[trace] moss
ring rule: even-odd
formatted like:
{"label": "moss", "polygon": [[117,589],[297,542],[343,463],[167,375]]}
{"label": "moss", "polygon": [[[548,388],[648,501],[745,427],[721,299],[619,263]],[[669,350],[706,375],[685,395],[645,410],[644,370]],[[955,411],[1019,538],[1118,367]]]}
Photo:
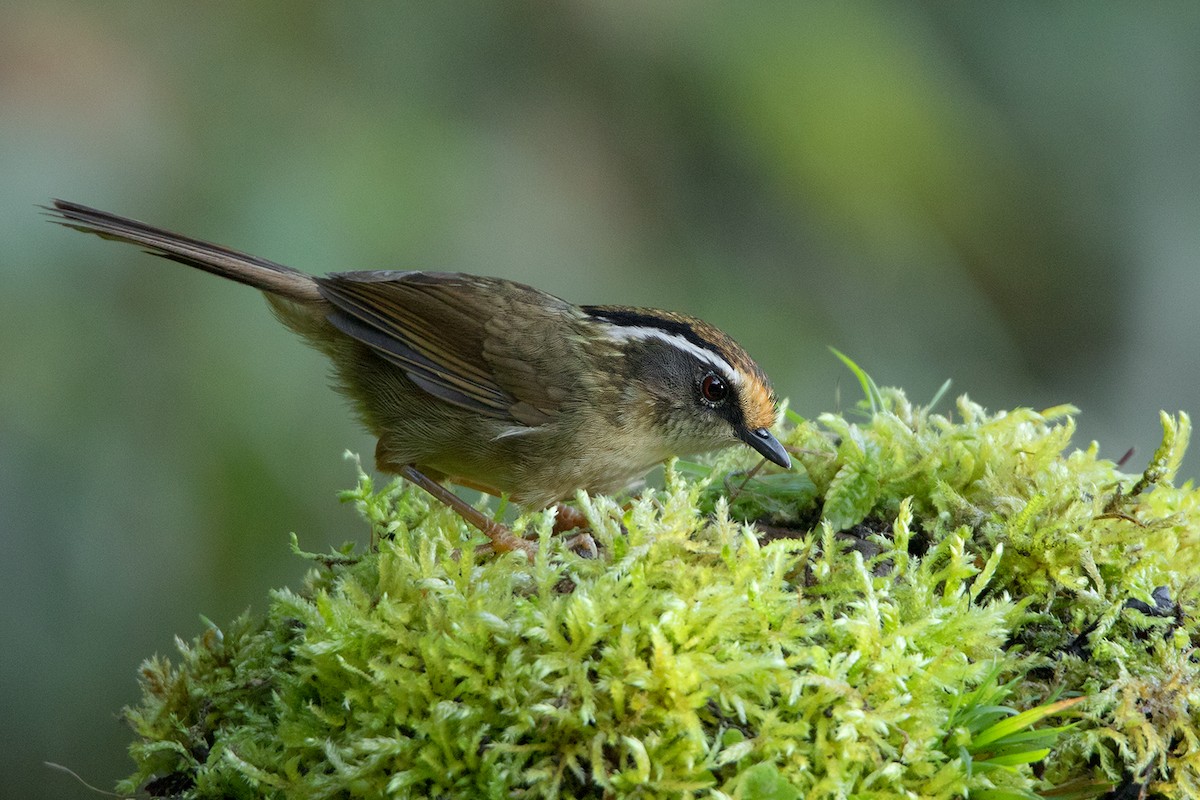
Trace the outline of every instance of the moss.
{"label": "moss", "polygon": [[274,591],[268,611],[181,643],[175,663],[153,658],[142,667],[143,701],[126,713],[139,738],[131,749],[138,768],[120,789],[190,797],[717,798],[1034,797],[1058,788],[1059,796],[1096,797],[1116,788],[1166,797],[1200,797],[1195,610],[1200,589],[1200,492],[1171,484],[1188,438],[1188,419],[1163,416],[1164,443],[1142,475],[1125,475],[1094,446],[1070,452],[1071,408],[991,414],[962,398],[952,419],[912,406],[899,391],[871,389],[875,410],[856,423],[837,415],[792,420],[781,435],[798,460],[795,472],[746,475],[746,454],[727,452],[714,467],[683,464],[668,469],[665,489],[645,492],[624,509],[609,497],[578,498],[601,549],[597,560],[578,557],[549,535],[549,513],[519,517],[515,526],[542,538],[539,558],[477,554],[480,537],[421,495],[393,485],[377,493],[366,476],[348,496],[370,522],[380,545],[369,554],[317,557],[303,587]]}

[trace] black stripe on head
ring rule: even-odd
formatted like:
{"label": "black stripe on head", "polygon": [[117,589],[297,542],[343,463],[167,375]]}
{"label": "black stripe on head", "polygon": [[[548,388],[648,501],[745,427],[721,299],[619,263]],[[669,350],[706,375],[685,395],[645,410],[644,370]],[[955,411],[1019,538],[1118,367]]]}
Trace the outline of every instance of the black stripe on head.
{"label": "black stripe on head", "polygon": [[712,342],[697,333],[692,321],[679,315],[669,315],[663,312],[656,314],[649,314],[639,309],[607,306],[581,306],[582,310],[589,315],[620,327],[643,327],[657,329],[667,334],[680,336],[693,345],[711,352],[725,361],[729,360],[727,354]]}
{"label": "black stripe on head", "polygon": [[619,336],[622,329],[642,329],[659,333],[665,337],[678,337],[678,345],[685,343],[699,353],[711,354],[714,359],[727,365],[733,374],[726,376],[734,382],[738,397],[736,414],[738,418],[729,420],[755,429],[772,425],[775,417],[775,398],[768,379],[761,369],[735,341],[719,329],[699,319],[685,315],[661,310],[622,306],[591,305],[580,307],[583,312],[599,322],[613,326],[613,333]]}

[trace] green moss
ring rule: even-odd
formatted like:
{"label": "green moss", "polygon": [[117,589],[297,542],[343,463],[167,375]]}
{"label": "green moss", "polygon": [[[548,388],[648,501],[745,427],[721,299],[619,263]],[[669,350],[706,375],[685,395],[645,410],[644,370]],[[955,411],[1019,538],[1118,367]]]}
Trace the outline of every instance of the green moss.
{"label": "green moss", "polygon": [[625,510],[609,498],[578,498],[601,548],[598,560],[581,559],[548,535],[549,513],[520,517],[515,525],[542,538],[538,560],[475,553],[480,537],[417,492],[391,487],[376,493],[367,477],[348,495],[374,527],[377,552],[316,558],[303,588],[274,592],[265,618],[246,617],[181,644],[175,664],[152,658],[142,669],[143,701],[126,713],[139,738],[131,749],[138,768],[121,790],[199,797],[719,798],[1032,797],[1057,787],[1068,797],[1095,797],[1114,787],[1141,784],[1163,797],[1200,797],[1195,610],[1200,589],[1200,492],[1170,484],[1189,435],[1187,416],[1163,417],[1165,441],[1142,476],[1122,474],[1091,447],[1070,452],[1071,408],[989,414],[962,398],[952,419],[911,406],[899,391],[871,387],[875,412],[856,424],[839,415],[792,421],[782,437],[798,458],[795,472],[745,475],[746,454],[727,452],[715,467],[668,468],[665,490],[644,492]]}

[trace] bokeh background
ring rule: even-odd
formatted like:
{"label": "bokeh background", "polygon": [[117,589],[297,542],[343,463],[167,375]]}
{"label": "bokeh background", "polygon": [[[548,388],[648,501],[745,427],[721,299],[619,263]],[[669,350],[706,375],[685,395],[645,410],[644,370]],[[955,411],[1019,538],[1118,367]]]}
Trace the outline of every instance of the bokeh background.
{"label": "bokeh background", "polygon": [[135,700],[138,662],[202,630],[201,613],[221,623],[301,577],[305,566],[287,551],[290,530],[311,550],[368,535],[336,493],[355,479],[343,450],[373,451],[325,380],[325,363],[276,324],[255,292],[46,223],[35,207],[56,195],[110,209],[314,271],[413,266],[487,273],[532,283],[578,302],[654,305],[692,312],[722,326],[752,351],[801,415],[852,406],[860,391],[826,346],[848,352],[882,384],[898,385],[923,402],[947,379],[988,407],[1079,405],[1079,446],[1095,438],[1111,459],[1135,447],[1128,469],[1139,471],[1158,441],[1158,409],[1198,411],[1200,264],[1200,4],[531,2],[480,4],[45,2],[0,5],[0,797],[93,797],[42,761],[62,763],[104,789],[129,769],[119,708]]}

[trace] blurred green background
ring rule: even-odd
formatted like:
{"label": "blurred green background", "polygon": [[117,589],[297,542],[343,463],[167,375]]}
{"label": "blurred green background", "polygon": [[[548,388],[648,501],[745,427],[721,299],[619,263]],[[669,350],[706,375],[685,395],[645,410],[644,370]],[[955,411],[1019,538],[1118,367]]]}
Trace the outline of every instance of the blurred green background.
{"label": "blurred green background", "polygon": [[326,381],[325,363],[276,324],[254,291],[48,224],[34,206],[57,196],[88,203],[314,271],[411,266],[480,272],[526,281],[578,302],[646,304],[691,312],[724,327],[752,352],[803,416],[853,404],[860,391],[825,346],[848,352],[882,384],[899,385],[924,402],[946,378],[988,407],[1080,405],[1079,445],[1097,438],[1111,459],[1137,448],[1128,468],[1139,471],[1158,441],[1158,409],[1197,411],[1200,232],[1200,6],[1196,4],[599,3],[414,4],[77,2],[0,6],[0,640],[0,797],[92,797],[42,761],[62,763],[104,789],[129,769],[119,708],[135,700],[138,662],[201,630],[200,613],[221,622],[247,608],[262,609],[268,589],[296,582],[305,567],[287,552],[289,530],[310,550],[368,534],[335,494],[355,479],[342,451],[373,452]]}

